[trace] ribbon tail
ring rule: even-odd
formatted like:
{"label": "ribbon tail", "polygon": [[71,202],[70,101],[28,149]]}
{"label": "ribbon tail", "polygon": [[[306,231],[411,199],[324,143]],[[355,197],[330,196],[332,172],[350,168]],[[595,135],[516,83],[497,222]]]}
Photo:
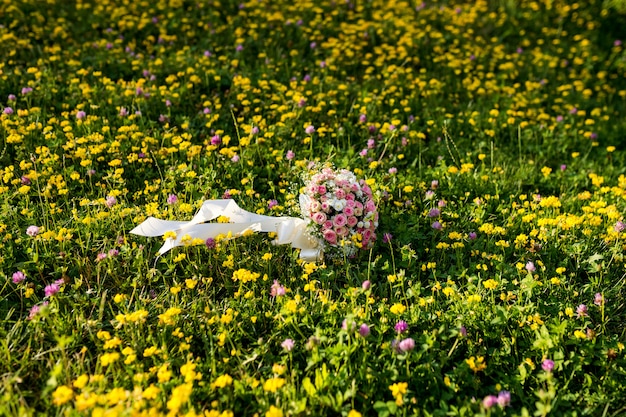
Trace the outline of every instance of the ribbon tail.
{"label": "ribbon tail", "polygon": [[289,217],[283,218],[281,222],[277,224],[276,230],[277,236],[273,244],[291,244],[292,248],[300,249],[300,258],[308,262],[314,262],[322,259],[322,246],[319,241],[310,235],[307,230],[308,222],[302,219]]}
{"label": "ribbon tail", "polygon": [[301,249],[299,257],[305,261],[311,263],[317,262],[318,261],[322,259],[322,251],[319,249]]}
{"label": "ribbon tail", "polygon": [[149,218],[131,230],[130,233],[132,234],[149,237],[153,237],[160,236],[164,234],[169,231],[173,231],[179,229],[183,226],[189,222],[182,221],[173,221],[157,219],[153,217],[149,217]]}
{"label": "ribbon tail", "polygon": [[177,230],[175,230],[176,238],[167,239],[159,251],[160,256],[175,247],[185,245],[183,239],[198,239],[205,241],[209,238],[215,238],[219,235],[228,236],[230,233],[233,237],[249,231],[257,232],[261,228],[258,223],[218,223],[188,224]]}
{"label": "ribbon tail", "polygon": [[[174,232],[177,237],[167,239],[158,251],[159,257],[175,247],[185,245],[188,239],[200,239],[204,241],[210,238],[215,238],[219,235],[238,235],[247,231],[262,232],[273,232],[277,234],[274,244],[289,244],[296,249],[300,249],[300,258],[308,262],[314,262],[321,259],[323,254],[323,244],[309,234],[307,230],[308,221],[300,218],[267,216],[249,212],[240,208],[233,199],[222,199],[220,200],[208,200],[204,202],[198,211],[190,221],[179,221],[163,220],[150,217],[130,231],[131,234],[149,237],[161,236],[168,232]],[[205,223],[224,215],[229,218],[230,223]]]}

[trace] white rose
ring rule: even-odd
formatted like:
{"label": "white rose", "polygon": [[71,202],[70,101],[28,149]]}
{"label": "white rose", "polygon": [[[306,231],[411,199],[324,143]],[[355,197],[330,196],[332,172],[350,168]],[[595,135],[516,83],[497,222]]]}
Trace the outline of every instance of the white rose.
{"label": "white rose", "polygon": [[344,199],[340,199],[342,200],[335,200],[332,204],[333,208],[337,211],[342,211],[346,206],[346,200]]}

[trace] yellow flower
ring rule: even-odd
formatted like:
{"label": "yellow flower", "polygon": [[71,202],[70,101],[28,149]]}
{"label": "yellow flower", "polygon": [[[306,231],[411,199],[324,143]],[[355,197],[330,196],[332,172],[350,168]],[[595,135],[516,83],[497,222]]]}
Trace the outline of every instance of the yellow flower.
{"label": "yellow flower", "polygon": [[481,300],[481,296],[477,294],[472,294],[474,295],[469,295],[467,298],[467,302],[470,303],[479,303]]}
{"label": "yellow flower", "polygon": [[484,362],[484,357],[481,356],[477,357],[471,356],[470,358],[465,360],[465,361],[473,372],[479,372],[484,370],[487,366]]}
{"label": "yellow flower", "polygon": [[346,417],[362,417],[362,414],[359,412],[353,409],[348,413],[348,416]]}
{"label": "yellow flower", "polygon": [[76,396],[75,403],[76,410],[80,412],[88,409],[96,405],[99,395],[88,392],[83,392],[80,396]]}
{"label": "yellow flower", "polygon": [[272,405],[265,415],[267,417],[283,417],[283,413],[282,410]]}
{"label": "yellow flower", "polygon": [[117,305],[118,304],[124,301],[127,297],[125,294],[116,294],[114,297],[114,301]]}
{"label": "yellow flower", "polygon": [[286,311],[292,314],[294,314],[297,312],[297,308],[298,302],[294,299],[290,299],[285,303],[284,308]]}
{"label": "yellow flower", "polygon": [[197,364],[194,363],[189,361],[186,364],[181,366],[180,371],[181,376],[185,377],[185,382],[192,382],[193,380],[197,380],[202,378],[202,374],[195,371]]}
{"label": "yellow flower", "polygon": [[400,303],[396,303],[390,307],[390,312],[394,314],[399,315],[405,312],[407,307]]}
{"label": "yellow flower", "polygon": [[216,380],[210,385],[214,388],[223,388],[231,385],[233,381],[232,377],[231,376],[227,374],[223,374],[216,378]]}
{"label": "yellow flower", "polygon": [[157,372],[158,383],[162,383],[167,382],[171,379],[173,373],[172,372],[169,368],[169,363],[164,363],[164,364],[160,366]]}
{"label": "yellow flower", "polygon": [[125,316],[125,319],[129,322],[135,323],[139,322],[143,323],[146,319],[149,313],[145,310],[138,310],[136,311],[131,313]]}
{"label": "yellow flower", "polygon": [[263,387],[264,391],[269,392],[275,392],[283,386],[285,385],[286,381],[284,378],[280,378],[276,377],[277,378],[271,378],[265,381],[263,385]]}
{"label": "yellow flower", "polygon": [[163,236],[163,240],[172,239],[176,239],[177,235],[176,234],[174,231],[167,231]]}
{"label": "yellow flower", "polygon": [[[232,268],[234,267],[234,256],[232,255],[228,255],[227,258],[227,260],[223,261],[222,265],[223,267]],[[217,241],[217,238],[216,239]]]}
{"label": "yellow flower", "polygon": [[65,385],[63,385],[56,388],[52,395],[53,399],[53,403],[58,406],[62,405],[72,400],[74,394],[72,389]]}
{"label": "yellow flower", "polygon": [[105,367],[117,361],[120,357],[119,353],[115,352],[110,352],[112,353],[106,353],[101,356],[100,359],[102,366]]}
{"label": "yellow flower", "polygon": [[278,364],[274,364],[272,367],[272,371],[274,374],[281,375],[285,372],[286,367],[283,365]]}
{"label": "yellow flower", "polygon": [[120,345],[123,342],[117,337],[115,337],[111,339],[107,341],[106,341],[103,347],[105,350],[108,349],[112,349]]}
{"label": "yellow flower", "polygon": [[255,281],[260,277],[259,273],[252,272],[248,270],[241,268],[243,269],[237,269],[239,270],[233,272],[233,276],[232,277],[233,281],[240,281],[244,283],[251,281]]}
{"label": "yellow flower", "polygon": [[226,341],[227,333],[225,332],[223,332],[218,335],[218,345],[223,347]]}
{"label": "yellow flower", "polygon": [[397,405],[399,406],[403,404],[403,397],[406,393],[407,392],[408,384],[405,382],[398,382],[400,383],[395,383],[389,386],[389,387]]}
{"label": "yellow flower", "polygon": [[528,365],[530,368],[534,370],[536,367],[535,363],[529,358],[525,358],[524,361],[524,363]]}
{"label": "yellow flower", "polygon": [[192,383],[188,383],[175,387],[172,391],[171,397],[167,402],[167,408],[174,413],[180,409],[185,403],[187,403],[191,394],[193,386]]}
{"label": "yellow flower", "polygon": [[89,380],[89,377],[85,374],[84,374],[80,376],[73,382],[73,386],[76,388],[80,389],[84,388]]}
{"label": "yellow flower", "polygon": [[408,384],[405,382],[401,382],[399,383],[395,383],[389,386],[389,388],[391,391],[393,396],[395,397],[399,395],[403,395],[407,392]]}
{"label": "yellow flower", "polygon": [[153,347],[146,348],[143,353],[144,358],[145,357],[149,357],[154,355],[158,353],[159,351],[159,349],[155,346],[151,346]]}
{"label": "yellow flower", "polygon": [[493,289],[497,288],[498,284],[494,279],[489,279],[483,282],[483,286],[487,289]]}
{"label": "yellow flower", "polygon": [[153,384],[152,384],[146,388],[143,392],[142,394],[143,398],[150,400],[151,399],[155,399],[158,395],[160,391],[160,388],[159,388]]}
{"label": "yellow flower", "polygon": [[98,339],[103,340],[109,340],[111,337],[110,333],[106,331],[100,330],[102,331],[98,331],[96,335]]}
{"label": "yellow flower", "polygon": [[159,323],[162,324],[166,324],[171,325],[175,323],[176,317],[180,314],[182,310],[180,308],[172,307],[171,307],[164,313],[159,315]]}

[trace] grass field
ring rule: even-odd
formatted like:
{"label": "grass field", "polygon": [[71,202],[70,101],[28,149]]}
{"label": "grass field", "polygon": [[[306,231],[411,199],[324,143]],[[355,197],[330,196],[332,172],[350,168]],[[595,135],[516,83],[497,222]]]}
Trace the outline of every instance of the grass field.
{"label": "grass field", "polygon": [[[0,415],[184,416],[626,416],[626,139],[626,15],[619,2],[547,0],[442,1],[324,0],[316,1],[104,0],[0,0]],[[272,245],[273,234],[220,235],[214,240],[184,239],[184,245],[158,257],[163,240],[128,234],[147,217],[189,221],[205,200],[233,198],[241,208],[261,215],[296,216],[303,177],[313,161],[351,170],[371,187],[379,215],[376,243],[352,258],[326,257],[324,262],[304,262],[290,245]]]}

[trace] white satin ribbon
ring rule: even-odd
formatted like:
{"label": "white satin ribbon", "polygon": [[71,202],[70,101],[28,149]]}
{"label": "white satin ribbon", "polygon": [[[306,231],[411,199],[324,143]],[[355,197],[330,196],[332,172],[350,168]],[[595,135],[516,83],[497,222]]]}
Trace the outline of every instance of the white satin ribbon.
{"label": "white satin ribbon", "polygon": [[[234,237],[247,231],[260,232],[275,232],[277,236],[273,244],[290,244],[294,248],[300,249],[300,258],[308,262],[314,262],[321,259],[323,247],[318,240],[310,235],[306,230],[308,222],[304,219],[292,217],[278,217],[261,215],[249,212],[240,208],[234,200],[230,199],[206,200],[190,222],[163,220],[150,217],[130,231],[131,234],[149,237],[161,236],[170,231],[176,233],[176,238],[168,238],[159,250],[159,256],[175,247],[184,245],[181,238],[188,236],[193,239],[203,239],[214,238],[221,234],[226,236],[230,231]],[[229,218],[230,223],[205,223],[224,215]]]}

